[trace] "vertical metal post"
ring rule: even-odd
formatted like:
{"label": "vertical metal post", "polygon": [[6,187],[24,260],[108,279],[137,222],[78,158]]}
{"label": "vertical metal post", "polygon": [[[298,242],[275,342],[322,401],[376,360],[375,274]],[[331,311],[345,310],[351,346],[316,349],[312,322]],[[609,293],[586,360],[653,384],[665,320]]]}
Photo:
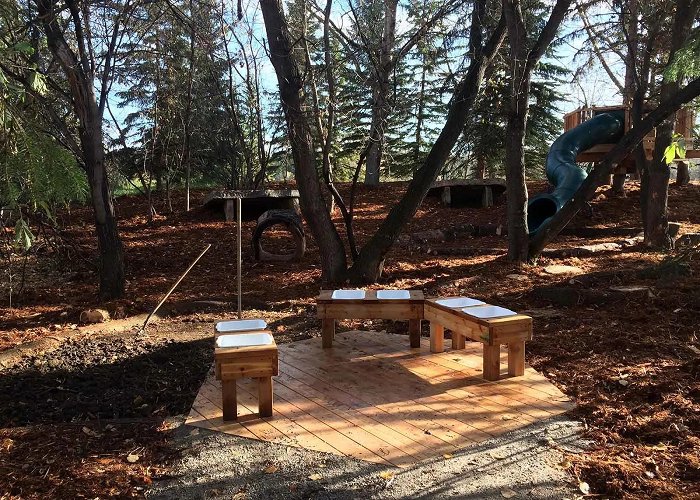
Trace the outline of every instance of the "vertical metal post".
{"label": "vertical metal post", "polygon": [[237,199],[236,213],[237,211],[237,287],[238,309],[238,318],[241,319],[242,315],[242,275],[241,277],[242,271],[242,200],[240,196]]}

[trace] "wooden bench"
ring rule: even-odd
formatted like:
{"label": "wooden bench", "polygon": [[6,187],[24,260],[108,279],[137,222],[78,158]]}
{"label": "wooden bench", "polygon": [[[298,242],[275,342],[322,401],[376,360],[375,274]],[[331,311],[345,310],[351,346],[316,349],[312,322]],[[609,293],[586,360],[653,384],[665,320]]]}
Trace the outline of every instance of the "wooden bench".
{"label": "wooden bench", "polygon": [[278,349],[270,331],[257,331],[252,332],[229,334],[223,334],[216,337],[215,358],[215,370],[217,379],[221,380],[222,386],[222,398],[223,420],[228,421],[237,419],[237,405],[236,382],[239,378],[254,378],[258,380],[259,406],[259,412],[261,417],[271,417],[273,412],[273,392],[272,377],[278,375]]}
{"label": "wooden bench", "polygon": [[525,356],[525,342],[532,339],[532,318],[509,310],[464,297],[428,298],[424,303],[424,319],[430,321],[430,352],[444,352],[444,328],[452,331],[452,346],[455,350],[464,348],[466,339],[483,343],[483,375],[486,380],[498,380],[500,376],[500,345],[508,344],[508,375],[513,376],[524,376]]}
{"label": "wooden bench", "polygon": [[408,320],[409,326],[410,347],[415,348],[420,347],[420,327],[423,316],[423,306],[424,296],[422,291],[410,290],[322,290],[317,300],[317,313],[322,322],[322,348],[331,348],[335,332],[335,324],[337,320],[348,319],[373,319]]}

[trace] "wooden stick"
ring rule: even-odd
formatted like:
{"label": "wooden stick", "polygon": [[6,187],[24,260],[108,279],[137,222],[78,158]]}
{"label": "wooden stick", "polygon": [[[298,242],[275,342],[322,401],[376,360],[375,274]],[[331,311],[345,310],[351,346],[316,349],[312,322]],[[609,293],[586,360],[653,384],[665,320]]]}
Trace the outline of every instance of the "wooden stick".
{"label": "wooden stick", "polygon": [[179,284],[189,272],[196,264],[207,251],[211,248],[211,244],[208,244],[207,246],[199,255],[190,265],[186,270],[179,278],[165,295],[158,304],[151,312],[147,317],[143,325],[139,331],[139,335],[145,333],[146,328],[150,320]]}

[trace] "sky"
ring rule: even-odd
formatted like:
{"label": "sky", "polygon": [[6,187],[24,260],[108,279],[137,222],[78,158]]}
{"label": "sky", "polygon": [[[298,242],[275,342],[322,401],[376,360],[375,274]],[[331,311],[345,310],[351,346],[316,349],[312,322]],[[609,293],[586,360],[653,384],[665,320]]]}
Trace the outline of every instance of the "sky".
{"label": "sky", "polygon": [[[620,104],[621,98],[618,91],[598,62],[578,79],[576,83],[568,81],[561,84],[559,90],[565,98],[559,104],[562,115],[578,108],[585,103],[598,106]],[[258,0],[249,0],[243,4],[245,18],[243,24],[251,27],[254,49],[262,53],[266,37]],[[552,60],[561,66],[572,69],[581,65],[585,60],[581,57],[576,58],[575,54],[580,50],[584,42],[584,36],[571,40],[567,40],[558,47],[556,55]],[[261,81],[262,89],[273,94],[278,90],[276,76],[268,58],[264,56],[261,71]],[[340,27],[351,25],[346,0],[339,0],[334,4],[333,21]],[[119,108],[115,93],[122,89],[115,85],[110,96],[110,107],[121,127],[126,116],[136,109],[132,107]],[[399,7],[397,19],[397,38],[412,28],[405,9]],[[579,27],[577,22],[569,20],[564,26],[562,35],[568,34]],[[607,62],[621,77],[625,70],[620,63],[611,59]],[[113,137],[117,135],[116,128],[113,124],[108,124],[107,133]],[[266,102],[268,109],[276,103]],[[230,7],[235,9],[235,2],[229,2]]]}

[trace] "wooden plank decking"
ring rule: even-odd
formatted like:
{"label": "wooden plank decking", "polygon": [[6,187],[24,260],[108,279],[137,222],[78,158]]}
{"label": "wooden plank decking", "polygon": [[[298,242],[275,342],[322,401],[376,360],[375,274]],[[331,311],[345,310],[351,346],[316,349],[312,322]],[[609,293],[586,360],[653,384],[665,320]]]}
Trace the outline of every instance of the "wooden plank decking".
{"label": "wooden plank decking", "polygon": [[461,448],[564,412],[574,406],[566,396],[533,369],[527,366],[524,377],[504,378],[495,382],[486,381],[481,377],[482,343],[467,343],[466,349],[435,353],[429,353],[429,340],[423,337],[421,349],[408,349],[405,336],[376,332],[349,332],[336,335],[333,349],[322,349],[319,338],[279,345],[279,376],[274,378],[274,413],[272,418],[261,419],[257,413],[257,388],[253,380],[238,380],[239,420],[230,424],[222,421],[221,388],[212,371],[201,388],[186,424],[244,437],[350,456],[367,461],[408,467],[419,461],[452,453]]}

